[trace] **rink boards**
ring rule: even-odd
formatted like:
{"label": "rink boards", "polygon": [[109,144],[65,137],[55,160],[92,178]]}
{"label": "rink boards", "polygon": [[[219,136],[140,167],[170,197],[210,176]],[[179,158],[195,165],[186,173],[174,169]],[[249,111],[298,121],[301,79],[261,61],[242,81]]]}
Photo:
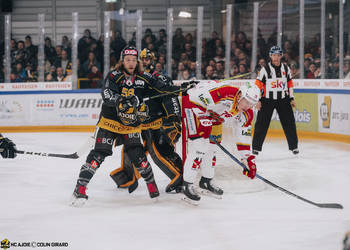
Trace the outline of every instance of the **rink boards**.
{"label": "rink boards", "polygon": [[[0,132],[32,132],[55,131],[93,131],[98,120],[102,102],[100,90],[96,89],[88,90],[70,90],[48,91],[0,91]],[[294,111],[298,132],[300,136],[311,137],[319,137],[350,142],[350,88],[343,86],[344,81],[337,87],[334,80],[328,80],[331,84],[325,85],[325,81],[319,80],[320,84],[316,85],[317,81],[296,81],[295,98],[297,107]],[[269,132],[269,136],[282,136],[283,132],[279,120],[277,113],[274,112]],[[239,86],[251,80],[237,80],[235,81],[227,81],[219,83],[211,81],[203,81],[199,84],[210,84],[214,85],[231,84]]]}

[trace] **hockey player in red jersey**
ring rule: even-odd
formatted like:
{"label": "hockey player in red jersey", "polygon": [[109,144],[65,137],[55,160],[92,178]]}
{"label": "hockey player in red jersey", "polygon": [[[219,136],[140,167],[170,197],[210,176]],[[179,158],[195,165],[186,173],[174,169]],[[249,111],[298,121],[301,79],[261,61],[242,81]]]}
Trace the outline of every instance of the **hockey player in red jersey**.
{"label": "hockey player in red jersey", "polygon": [[[253,179],[256,173],[255,157],[251,153],[251,124],[253,117],[252,107],[259,101],[260,95],[260,90],[254,85],[241,86],[241,88],[225,85],[217,87],[207,86],[202,85],[188,91],[188,95],[184,96],[182,100],[183,126],[183,151],[184,173],[184,200],[188,201],[193,204],[197,205],[200,199],[199,193],[206,194],[219,198],[223,195],[223,190],[213,184],[214,170],[216,158],[215,154],[217,147],[214,142],[214,140],[220,143],[222,139],[222,127],[224,122],[229,124],[235,131],[237,139],[236,145],[242,161],[246,164],[249,171],[243,171],[243,174]],[[201,178],[199,184],[199,189],[195,189],[194,182],[199,168],[201,171]]]}

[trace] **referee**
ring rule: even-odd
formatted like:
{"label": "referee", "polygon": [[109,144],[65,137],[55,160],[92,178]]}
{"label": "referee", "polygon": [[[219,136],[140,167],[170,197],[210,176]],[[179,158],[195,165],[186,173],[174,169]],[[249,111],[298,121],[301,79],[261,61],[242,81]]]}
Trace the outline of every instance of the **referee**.
{"label": "referee", "polygon": [[280,62],[283,55],[282,49],[278,46],[272,46],[269,52],[269,55],[271,60],[266,66],[262,67],[255,82],[255,83],[260,89],[262,93],[262,97],[256,106],[258,111],[257,118],[255,125],[252,147],[253,151],[253,154],[258,155],[262,148],[274,109],[276,109],[288,143],[289,150],[291,150],[295,155],[299,153],[298,146],[298,139],[296,129],[296,125],[292,107],[296,107],[293,92],[293,85],[290,68],[285,64]]}

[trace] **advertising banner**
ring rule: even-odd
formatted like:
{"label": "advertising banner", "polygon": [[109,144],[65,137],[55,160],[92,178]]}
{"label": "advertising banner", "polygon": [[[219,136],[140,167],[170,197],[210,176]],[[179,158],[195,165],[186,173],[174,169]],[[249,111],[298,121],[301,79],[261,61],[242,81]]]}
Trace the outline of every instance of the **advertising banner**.
{"label": "advertising banner", "polygon": [[[309,131],[316,132],[318,131],[318,119],[317,98],[317,94],[303,93],[295,93],[295,99],[297,106],[294,110],[294,115],[296,122],[297,130]],[[275,109],[271,120],[270,129],[282,129],[278,115]]]}
{"label": "advertising banner", "polygon": [[350,100],[349,95],[341,94],[318,94],[318,100],[319,118],[318,120],[319,132],[332,133],[350,135]]}
{"label": "advertising banner", "polygon": [[23,95],[0,95],[0,126],[25,126],[68,125],[94,125],[97,123],[102,104],[102,99],[99,93],[74,93],[70,94],[49,94],[33,95],[29,94]]}
{"label": "advertising banner", "polygon": [[70,82],[25,82],[21,83],[0,83],[0,91],[29,91],[48,90],[72,90],[72,83]]}

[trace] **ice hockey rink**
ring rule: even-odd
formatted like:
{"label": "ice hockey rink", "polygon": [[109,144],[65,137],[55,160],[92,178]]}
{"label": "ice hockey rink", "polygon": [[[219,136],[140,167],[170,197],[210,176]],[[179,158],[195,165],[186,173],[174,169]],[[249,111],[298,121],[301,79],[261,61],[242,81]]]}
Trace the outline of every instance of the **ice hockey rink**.
{"label": "ice hockey rink", "polygon": [[[240,174],[240,168],[230,159],[220,152],[216,174],[216,183],[224,188],[224,198],[219,200],[203,196],[199,206],[195,207],[181,201],[181,194],[166,194],[164,190],[169,180],[157,167],[152,164],[161,194],[157,202],[150,199],[144,183],[141,179],[139,187],[133,194],[128,194],[127,190],[119,190],[109,176],[109,172],[119,166],[119,148],[102,164],[88,187],[89,200],[84,207],[78,208],[69,205],[80,167],[85,160],[85,154],[77,160],[21,155],[14,159],[0,159],[0,193],[1,197],[0,216],[0,232],[7,232],[0,237],[15,242],[68,242],[68,249],[189,249],[262,249],[319,250],[342,249],[342,243],[345,233],[350,230],[350,144],[317,140],[300,140],[300,157],[294,157],[289,153],[285,139],[269,139],[265,143],[263,153],[257,160],[258,173],[267,179],[297,194],[315,202],[337,202],[344,206],[344,210],[319,208],[301,201],[265,184],[257,179],[251,180]],[[18,149],[31,151],[61,153],[73,153],[86,141],[90,133],[9,133],[5,135],[16,142]]]}

